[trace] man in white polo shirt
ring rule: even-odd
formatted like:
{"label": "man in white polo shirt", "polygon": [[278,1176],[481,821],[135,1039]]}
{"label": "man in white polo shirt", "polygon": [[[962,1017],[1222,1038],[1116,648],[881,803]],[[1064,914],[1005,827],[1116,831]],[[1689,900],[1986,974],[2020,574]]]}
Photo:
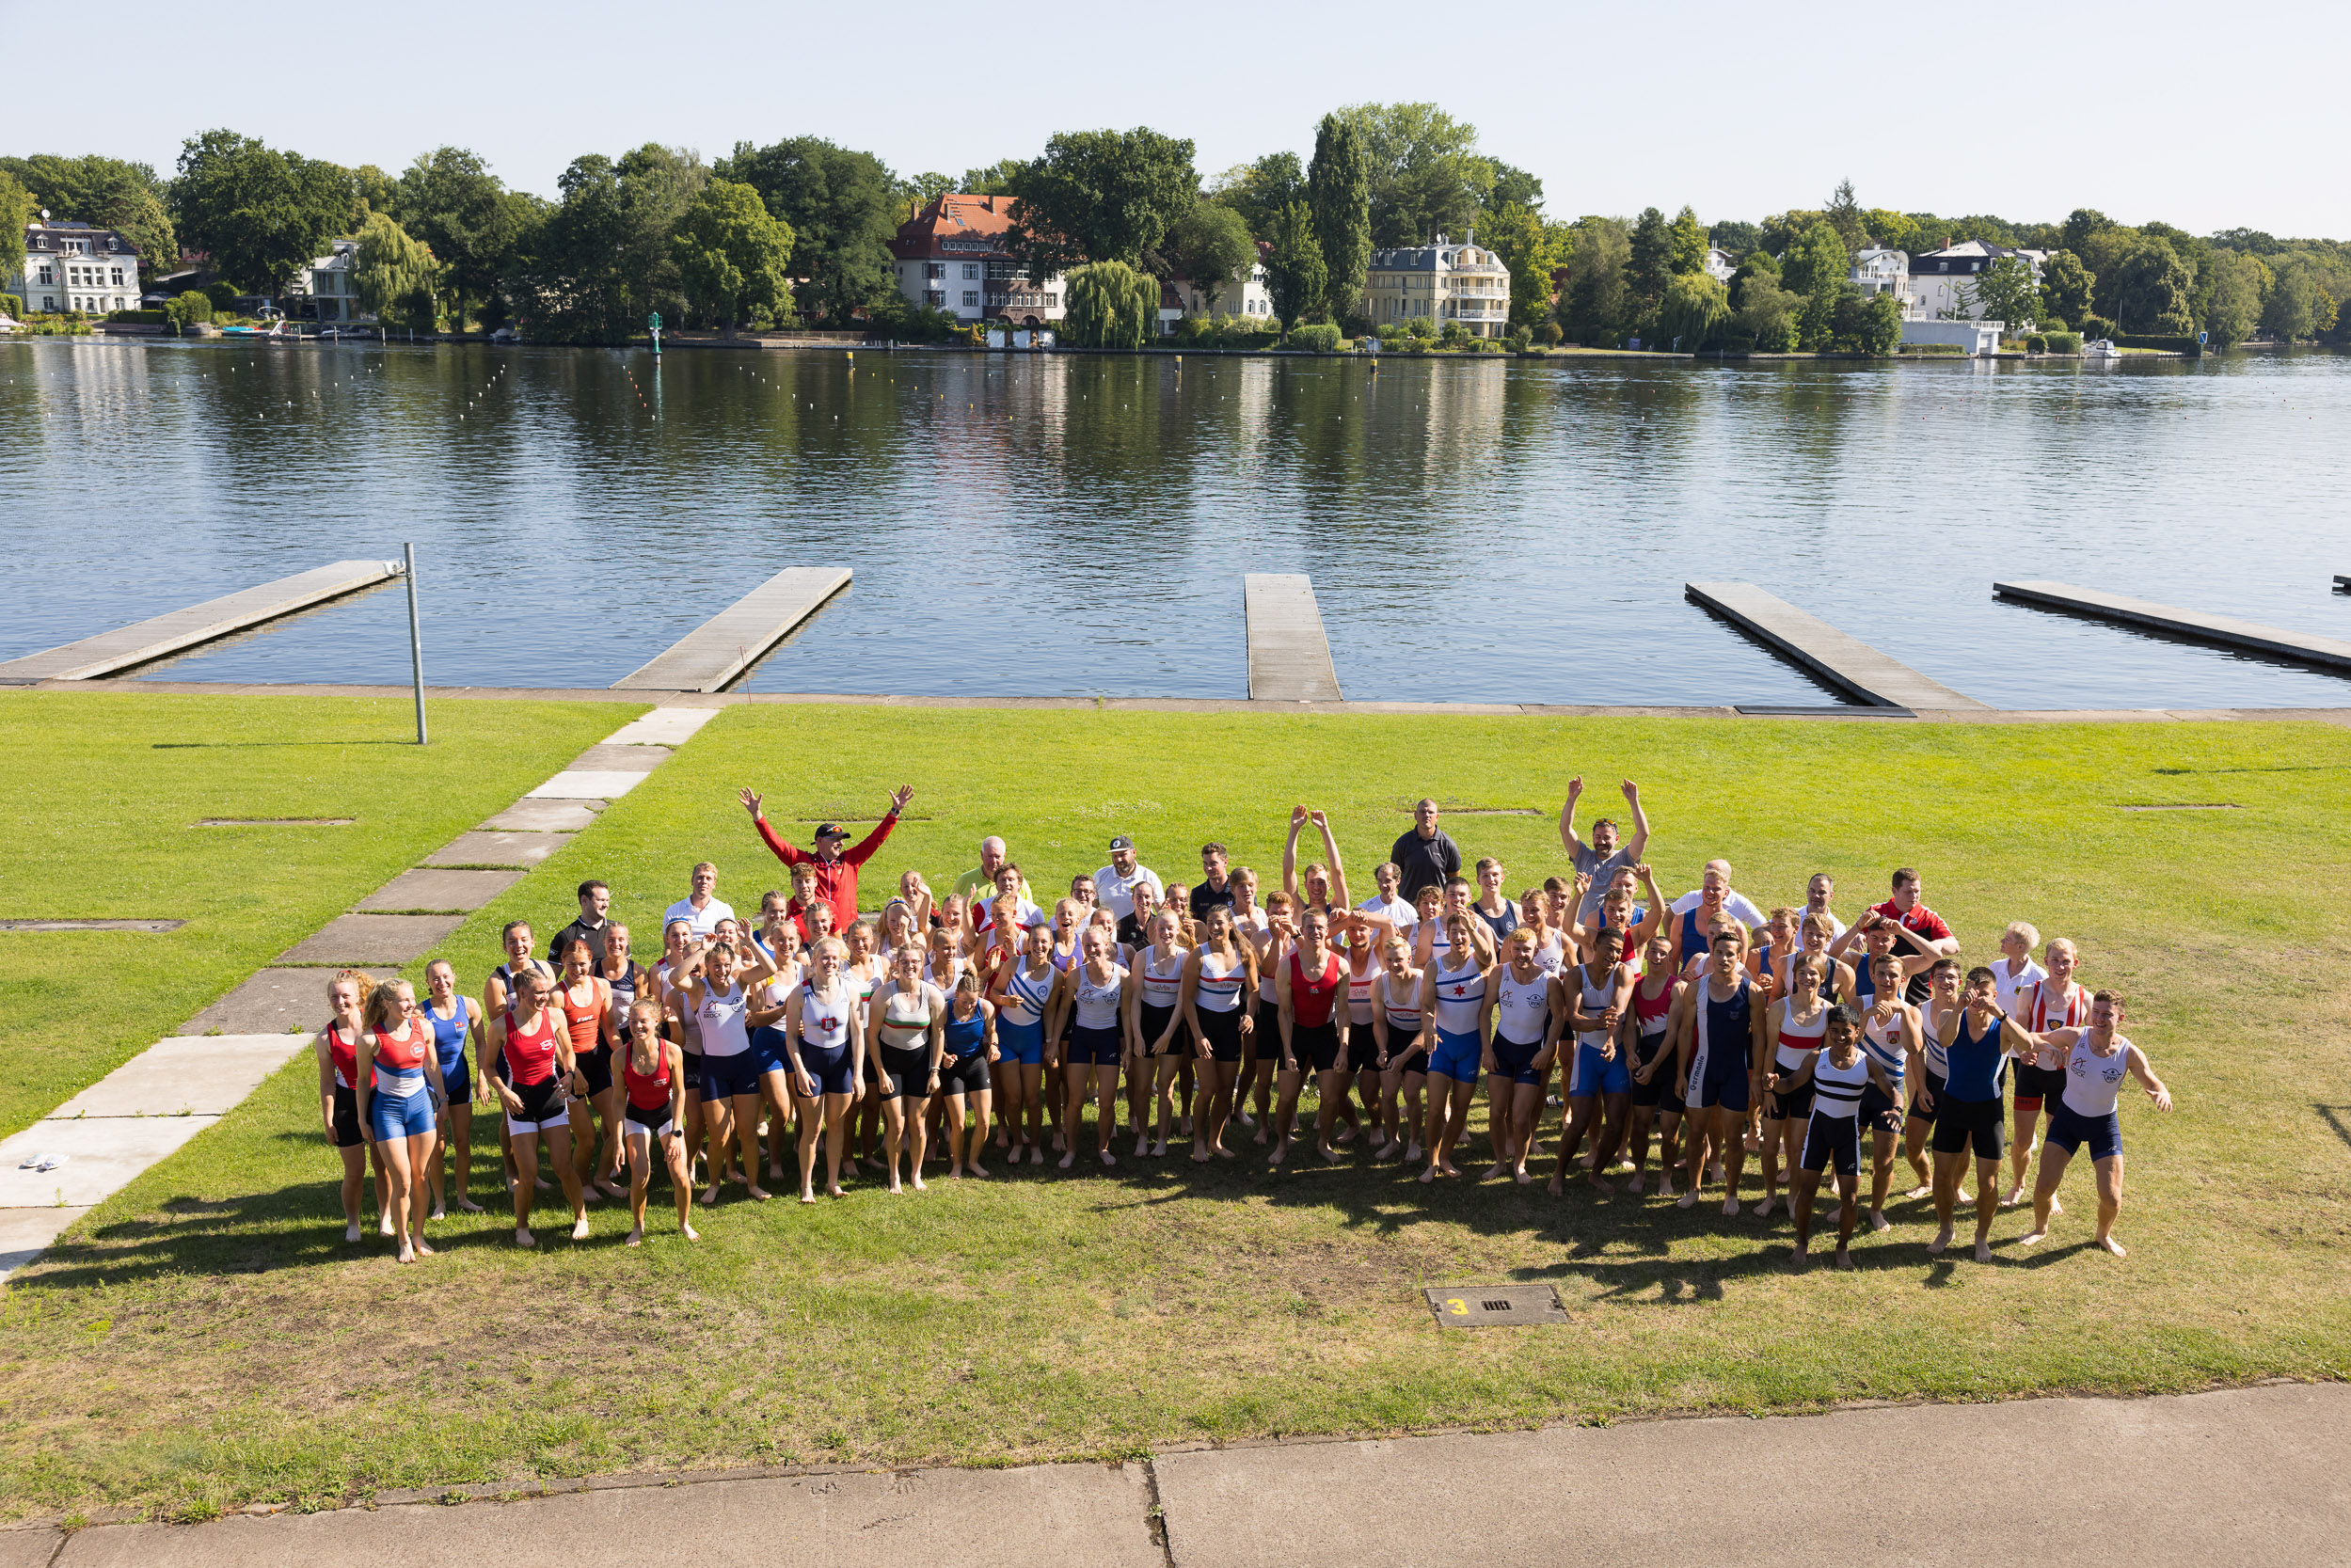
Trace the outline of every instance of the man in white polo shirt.
{"label": "man in white polo shirt", "polygon": [[1093,877],[1098,903],[1123,920],[1133,917],[1133,892],[1137,885],[1149,885],[1154,904],[1163,896],[1161,880],[1156,873],[1139,864],[1132,838],[1122,833],[1109,841],[1110,863],[1097,870]]}
{"label": "man in white polo shirt", "polygon": [[673,921],[685,920],[694,937],[707,937],[721,920],[735,918],[735,912],[728,904],[715,896],[716,870],[714,863],[705,861],[692,867],[691,895],[669,907],[663,917],[664,928]]}

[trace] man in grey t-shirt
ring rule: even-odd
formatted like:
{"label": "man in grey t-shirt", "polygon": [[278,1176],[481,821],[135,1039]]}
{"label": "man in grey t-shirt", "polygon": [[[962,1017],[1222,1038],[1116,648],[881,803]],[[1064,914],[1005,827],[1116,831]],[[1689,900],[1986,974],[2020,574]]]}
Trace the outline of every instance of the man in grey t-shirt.
{"label": "man in grey t-shirt", "polygon": [[1580,775],[1571,780],[1560,818],[1560,834],[1563,846],[1570,854],[1575,871],[1591,879],[1577,917],[1588,925],[1620,867],[1628,868],[1640,863],[1651,832],[1639,799],[1637,785],[1628,778],[1619,785],[1632,816],[1634,832],[1630,839],[1620,844],[1618,825],[1612,818],[1601,818],[1593,825],[1591,845],[1584,844],[1575,833],[1574,820],[1584,782]]}

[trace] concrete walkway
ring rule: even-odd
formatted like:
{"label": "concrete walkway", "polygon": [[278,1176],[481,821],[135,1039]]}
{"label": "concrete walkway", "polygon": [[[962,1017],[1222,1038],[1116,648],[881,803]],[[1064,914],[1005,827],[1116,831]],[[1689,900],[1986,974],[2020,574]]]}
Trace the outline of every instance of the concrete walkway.
{"label": "concrete walkway", "polygon": [[403,873],[188,1022],[180,1034],[158,1042],[25,1130],[0,1142],[0,1279],[31,1260],[80,1216],[214,1123],[294,1056],[310,1049],[310,1031],[323,1020],[324,969],[363,967],[381,979],[421,956],[594,820],[609,800],[634,786],[714,716],[717,708],[657,708],[617,731],[509,809],[424,858],[424,865]]}
{"label": "concrete walkway", "polygon": [[40,1524],[0,1532],[0,1566],[292,1568],[356,1561],[587,1565],[665,1562],[808,1568],[1076,1564],[1086,1568],[1374,1568],[1384,1564],[1770,1566],[1825,1561],[2142,1568],[2335,1562],[2351,1534],[2351,1387],[2285,1385],[2144,1401],[2055,1400],[1855,1409],[1805,1418],[1694,1419],[1381,1441],[1320,1441],[1169,1452],[1120,1465],[609,1480],[557,1487],[521,1500],[448,1505],[455,1491],[310,1515],[241,1516],[204,1526],[101,1525],[70,1535]]}

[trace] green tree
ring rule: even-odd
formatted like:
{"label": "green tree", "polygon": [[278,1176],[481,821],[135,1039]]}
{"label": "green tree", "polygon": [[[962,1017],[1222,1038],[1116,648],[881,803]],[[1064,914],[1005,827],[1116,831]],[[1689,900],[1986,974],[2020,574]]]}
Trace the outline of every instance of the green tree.
{"label": "green tree", "polygon": [[718,320],[728,336],[755,310],[771,311],[785,303],[790,285],[789,267],[794,248],[794,232],[788,225],[771,215],[756,191],[747,184],[714,178],[703,188],[674,227],[670,242],[689,303],[701,314]]}
{"label": "green tree", "polygon": [[1478,153],[1476,128],[1448,115],[1432,103],[1364,103],[1342,107],[1336,114],[1356,125],[1361,135],[1369,169],[1369,205],[1373,245],[1377,249],[1425,244],[1439,230],[1460,238],[1472,227],[1497,178],[1498,165]]}
{"label": "green tree", "polygon": [[2143,235],[2123,258],[2117,274],[2115,299],[2117,319],[2125,332],[2183,337],[2194,331],[2190,302],[2191,276],[2167,239]]}
{"label": "green tree", "polygon": [[1626,280],[1628,295],[1628,309],[1633,316],[1645,317],[1657,308],[1671,274],[1672,242],[1668,224],[1661,212],[1654,206],[1643,210],[1630,230]]}
{"label": "green tree", "polygon": [[40,154],[20,158],[0,158],[0,171],[12,175],[33,199],[33,209],[48,208],[55,219],[81,221],[120,232],[137,252],[143,273],[151,278],[156,272],[172,270],[177,261],[177,236],[164,199],[166,188],[151,166],[92,154],[76,157]]}
{"label": "green tree", "polygon": [[1971,293],[1979,318],[2003,322],[2014,333],[2029,330],[2039,319],[2040,291],[2029,263],[2019,256],[1996,259],[1973,279]]}
{"label": "green tree", "polygon": [[1670,273],[1677,276],[1704,272],[1709,246],[1708,231],[1698,221],[1692,207],[1684,205],[1668,227],[1667,235],[1668,253],[1667,266]]}
{"label": "green tree", "polygon": [[1741,220],[1727,220],[1714,224],[1709,230],[1709,241],[1712,247],[1721,249],[1737,263],[1761,245],[1762,233],[1760,226]]}
{"label": "green tree", "polygon": [[1565,227],[1549,224],[1529,207],[1509,202],[1486,218],[1482,237],[1510,271],[1509,320],[1515,326],[1532,332],[1552,314],[1553,272],[1563,263],[1567,232]]}
{"label": "green tree", "polygon": [[1213,313],[1226,288],[1246,279],[1257,261],[1257,247],[1240,214],[1230,208],[1203,198],[1173,228],[1164,250],[1182,277],[1190,281],[1200,295],[1206,310]]}
{"label": "green tree", "polygon": [[1364,287],[1370,255],[1369,169],[1358,125],[1330,113],[1318,125],[1314,156],[1308,169],[1309,202],[1325,265],[1323,315],[1333,323],[1363,313]]}
{"label": "green tree", "polygon": [[910,219],[927,208],[942,195],[959,191],[952,176],[939,171],[926,171],[904,182],[901,187],[902,204]]}
{"label": "green tree", "polygon": [[682,279],[668,243],[674,225],[708,181],[708,170],[691,153],[648,143],[615,160],[596,153],[575,159],[558,182],[562,200],[528,238],[509,280],[516,311],[532,341],[620,343],[641,328],[648,310],[683,309]]}
{"label": "green tree", "polygon": [[1305,202],[1293,201],[1281,216],[1265,265],[1268,290],[1274,313],[1286,330],[1305,318],[1323,299],[1326,278],[1322,250],[1313,230],[1311,212]]}
{"label": "green tree", "polygon": [[1867,244],[1867,230],[1850,179],[1840,181],[1824,209],[1824,215],[1842,240],[1849,256]]}
{"label": "green tree", "polygon": [[1750,338],[1756,353],[1784,353],[1793,351],[1798,344],[1799,320],[1804,300],[1794,293],[1778,285],[1772,273],[1759,272],[1750,276],[1741,292],[1741,302],[1733,323],[1738,330]]}
{"label": "green tree", "polygon": [[2092,298],[2095,281],[2075,254],[2069,250],[2055,251],[2041,265],[2041,318],[2065,322],[2069,327],[2077,327],[2092,311]]}
{"label": "green tree", "polygon": [[712,169],[717,178],[745,183],[757,192],[771,215],[788,226],[796,272],[805,280],[797,287],[801,312],[839,322],[896,292],[895,260],[888,246],[898,228],[898,181],[876,154],[845,149],[820,137],[803,136],[785,139],[763,149],[741,142]]}
{"label": "green tree", "polygon": [[1286,151],[1263,155],[1251,164],[1234,166],[1216,178],[1208,191],[1208,198],[1241,214],[1253,238],[1270,242],[1289,203],[1307,198],[1307,178],[1304,166],[1295,153]]}
{"label": "green tree", "polygon": [[353,266],[353,283],[362,309],[388,324],[431,331],[437,322],[436,286],[440,271],[431,247],[410,235],[389,214],[372,214],[359,232]]}
{"label": "green tree", "polygon": [[1693,353],[1710,341],[1732,313],[1725,286],[1702,271],[1674,275],[1666,285],[1659,310],[1657,331],[1660,345]]}
{"label": "green tree", "polygon": [[1834,344],[1835,305],[1850,282],[1851,259],[1840,232],[1825,216],[1818,220],[1796,241],[1783,260],[1783,277],[1786,286],[1802,299],[1798,321],[1799,346],[1808,351],[1825,349]]}
{"label": "green tree", "polygon": [[1588,215],[1573,224],[1565,260],[1569,277],[1556,312],[1565,334],[1578,342],[1592,344],[1619,336],[1628,317],[1627,276],[1630,258],[1629,234],[1619,219]]}
{"label": "green tree", "polygon": [[1011,193],[1013,179],[1025,166],[1023,160],[1007,158],[991,165],[965,169],[960,183],[952,187],[956,192],[978,195],[1008,195]]}
{"label": "green tree", "polygon": [[1777,258],[1768,251],[1758,248],[1748,253],[1739,262],[1729,284],[1729,294],[1734,309],[1742,309],[1744,304],[1744,289],[1750,280],[1761,277],[1776,288],[1781,280],[1781,266]]}
{"label": "green tree", "polygon": [[1859,329],[1855,336],[1854,346],[1872,356],[1884,356],[1895,353],[1902,335],[1902,309],[1898,296],[1889,291],[1870,294],[1864,306]]}
{"label": "green tree", "polygon": [[2074,209],[2060,227],[2060,241],[2062,247],[2080,256],[2092,237],[2115,227],[2107,216],[2095,209]]}
{"label": "green tree", "polygon": [[2259,322],[2264,329],[2288,341],[2314,338],[2332,325],[2334,302],[2320,284],[2316,270],[2303,255],[2288,252],[2276,258],[2272,268],[2273,277]]}
{"label": "green tree", "polygon": [[2214,284],[2205,325],[2214,343],[2224,349],[2248,338],[2261,321],[2266,293],[2272,281],[2269,268],[2257,257],[2224,248],[2216,250],[2213,259]]}
{"label": "green tree", "polygon": [[646,315],[656,309],[681,313],[685,306],[682,278],[668,242],[675,224],[710,180],[710,170],[692,150],[648,142],[622,155],[615,165],[624,223],[617,261],[630,288],[629,331],[641,330]]}
{"label": "green tree", "polygon": [[1861,214],[1863,227],[1873,245],[1910,253],[1915,248],[1919,236],[1920,224],[1911,215],[1890,210],[1869,209]]}
{"label": "green tree", "polygon": [[1800,238],[1825,215],[1817,211],[1790,210],[1765,217],[1760,227],[1762,247],[1777,257],[1785,258]]}
{"label": "green tree", "polygon": [[462,331],[469,318],[469,306],[484,303],[512,263],[523,219],[500,182],[475,153],[466,149],[445,146],[417,157],[390,193],[391,212],[404,229],[426,244],[445,270],[444,285],[451,297],[451,316]]}
{"label": "green tree", "polygon": [[1482,199],[1485,212],[1490,217],[1513,204],[1539,214],[1545,200],[1541,180],[1530,172],[1496,160],[1492,165],[1493,178]]}
{"label": "green tree", "polygon": [[354,221],[355,230],[364,228],[368,215],[378,213],[392,214],[397,210],[399,182],[378,166],[366,163],[351,170],[357,210]]}
{"label": "green tree", "polygon": [[1078,266],[1065,277],[1065,329],[1081,347],[1139,350],[1152,335],[1160,300],[1160,282],[1120,261],[1111,260]]}
{"label": "green tree", "polygon": [[34,220],[39,209],[33,197],[12,173],[0,168],[0,284],[24,274],[25,258],[24,240],[26,225]]}
{"label": "green tree", "polygon": [[1108,130],[1056,134],[1040,156],[1022,166],[1011,182],[1012,221],[1004,244],[1040,277],[1085,261],[1114,260],[1136,265],[1195,204],[1199,195],[1191,142],[1139,126],[1124,133]]}
{"label": "green tree", "polygon": [[260,141],[222,128],[185,141],[170,190],[174,218],[181,242],[209,254],[221,277],[258,293],[276,293],[348,227],[357,198],[353,177],[339,166],[269,149]]}

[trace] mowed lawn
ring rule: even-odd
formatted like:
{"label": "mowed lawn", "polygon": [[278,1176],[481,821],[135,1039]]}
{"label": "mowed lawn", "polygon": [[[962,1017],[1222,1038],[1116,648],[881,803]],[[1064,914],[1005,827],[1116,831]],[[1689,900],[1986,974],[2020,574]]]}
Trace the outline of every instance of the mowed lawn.
{"label": "mowed lawn", "polygon": [[[601,704],[447,702],[431,708],[432,745],[418,749],[408,703],[341,698],[249,698],[95,692],[0,691],[0,798],[6,798],[7,850],[0,854],[0,918],[178,919],[187,924],[172,932],[0,932],[0,1136],[23,1128],[155,1041],[386,880],[524,793],[642,709]],[[350,826],[199,827],[199,818],[353,818]]]}
{"label": "mowed lawn", "polygon": [[[778,826],[878,814],[890,784],[916,786],[910,819],[868,869],[869,906],[910,865],[944,886],[998,830],[1042,891],[1103,862],[1108,837],[1128,831],[1162,874],[1187,874],[1211,835],[1271,875],[1293,801],[1328,807],[1360,887],[1423,791],[1445,800],[1466,854],[1499,853],[1516,888],[1562,865],[1554,817],[1568,776],[1587,777],[1586,822],[1634,775],[1657,826],[1649,855],[1676,893],[1717,853],[1763,904],[1795,901],[1810,871],[1833,871],[1849,918],[1908,862],[1978,960],[2015,917],[2082,942],[2088,980],[2129,993],[2131,1028],[2179,1097],[2170,1117],[2126,1100],[2128,1260],[2087,1248],[2094,1199],[2083,1170],[2052,1242],[2024,1254],[2025,1212],[1998,1216],[1994,1265],[1928,1258],[1926,1206],[1898,1203],[1894,1231],[1857,1243],[1858,1273],[1788,1275],[1789,1226],[1635,1198],[1457,1181],[1424,1187],[1392,1165],[1123,1161],[1115,1173],[1042,1171],[890,1198],[869,1182],[816,1210],[730,1196],[689,1247],[656,1209],[650,1244],[624,1250],[625,1214],[596,1211],[592,1241],[517,1255],[495,1216],[438,1227],[439,1257],[404,1270],[377,1242],[345,1247],[307,1069],[289,1068],[246,1107],[93,1214],[7,1290],[0,1487],[14,1513],[123,1501],[186,1517],[257,1497],[319,1503],[392,1488],[632,1469],[797,1462],[993,1464],[1133,1452],[1170,1441],[1811,1407],[1833,1401],[2181,1389],[2267,1376],[2337,1377],[2351,1367],[2351,1064],[2345,1057],[2351,735],[2321,724],[1944,725],[733,707],[548,865],[447,944],[472,989],[494,960],[502,919],[561,923],[579,876],[602,875],[643,933],[706,855],[739,907],[783,880],[732,799],[755,784]],[[1567,1326],[1462,1334],[1435,1329],[1422,1286],[1553,1282],[1573,1311]],[[2122,805],[2223,803],[2232,810],[2131,812]]]}

